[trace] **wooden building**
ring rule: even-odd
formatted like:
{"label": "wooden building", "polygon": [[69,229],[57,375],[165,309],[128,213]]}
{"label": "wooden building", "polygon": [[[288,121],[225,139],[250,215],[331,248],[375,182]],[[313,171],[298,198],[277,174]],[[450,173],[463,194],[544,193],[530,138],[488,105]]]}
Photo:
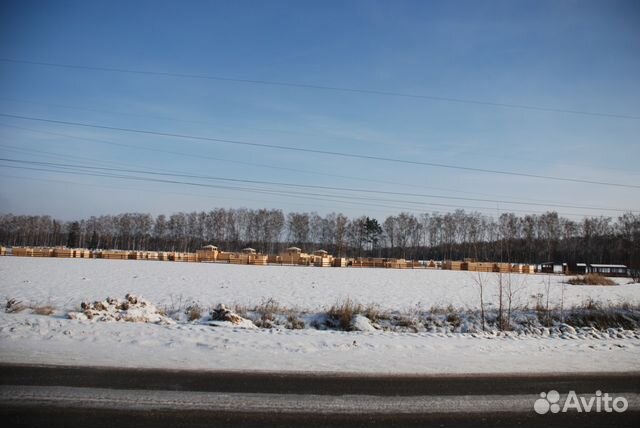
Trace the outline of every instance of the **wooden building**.
{"label": "wooden building", "polygon": [[209,262],[214,262],[217,260],[219,251],[217,246],[212,245],[205,245],[200,249],[196,251],[196,256],[197,254],[198,261]]}
{"label": "wooden building", "polygon": [[313,256],[313,265],[317,267],[332,267],[332,262],[333,256],[329,255],[327,251],[321,249],[314,251]]}
{"label": "wooden building", "polygon": [[74,250],[68,248],[62,247],[57,247],[52,250],[52,255],[53,257],[64,258],[72,258],[74,255]]}
{"label": "wooden building", "polygon": [[332,267],[346,267],[347,265],[347,259],[342,257],[336,257],[338,258],[333,258],[332,265]]}
{"label": "wooden building", "polygon": [[289,247],[284,251],[279,254],[280,259],[280,263],[284,264],[299,265],[311,265],[311,257],[309,254],[302,252],[301,248],[295,247]]}

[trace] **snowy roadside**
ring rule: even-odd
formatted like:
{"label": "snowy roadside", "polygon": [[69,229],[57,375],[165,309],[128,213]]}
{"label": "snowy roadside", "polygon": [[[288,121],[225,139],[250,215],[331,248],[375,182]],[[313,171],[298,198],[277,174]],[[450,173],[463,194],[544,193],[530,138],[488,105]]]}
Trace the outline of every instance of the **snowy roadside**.
{"label": "snowy roadside", "polygon": [[[496,276],[487,275],[484,293],[488,332],[483,332],[478,310],[478,291],[470,272],[266,267],[121,261],[0,258],[0,298],[15,299],[12,313],[0,313],[0,362],[17,363],[217,370],[306,371],[378,373],[532,373],[602,371],[623,372],[636,371],[640,355],[640,331],[637,324],[640,287],[621,280],[609,287],[569,286],[563,283],[566,277],[515,275],[514,309],[509,332],[500,332],[496,322]],[[342,322],[340,302],[352,302],[355,309],[348,323]],[[241,315],[221,306],[222,302]],[[28,307],[18,310],[21,301]]]}
{"label": "snowy roadside", "polygon": [[640,358],[640,340],[635,335],[628,338],[574,339],[523,336],[498,337],[494,335],[477,336],[458,334],[323,331],[316,330],[248,329],[186,324],[162,325],[142,323],[94,322],[28,314],[2,314],[0,318],[0,362],[11,363],[185,369],[255,371],[302,371],[412,374],[461,373],[487,373],[621,372],[637,371]]}

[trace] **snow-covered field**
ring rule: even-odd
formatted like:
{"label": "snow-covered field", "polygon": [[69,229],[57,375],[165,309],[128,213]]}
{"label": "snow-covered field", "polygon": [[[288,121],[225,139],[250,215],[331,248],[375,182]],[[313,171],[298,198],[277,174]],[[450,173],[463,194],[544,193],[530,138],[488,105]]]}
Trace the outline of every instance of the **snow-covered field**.
{"label": "snow-covered field", "polygon": [[[220,327],[184,322],[167,325],[125,322],[97,322],[67,319],[64,314],[78,309],[82,301],[104,300],[107,296],[124,297],[128,292],[140,295],[159,307],[173,305],[177,299],[199,302],[204,305],[228,304],[256,305],[273,298],[283,306],[308,311],[320,311],[346,298],[392,311],[408,311],[436,306],[445,307],[478,308],[479,299],[472,273],[424,270],[343,269],[269,266],[265,267],[163,262],[20,258],[0,256],[0,298],[13,298],[35,305],[51,305],[57,311],[53,317],[28,313],[0,313],[0,361],[4,362],[225,370],[264,370],[411,373],[455,373],[601,371],[637,371],[640,358],[640,332],[622,331],[597,336],[575,335],[550,337],[492,333],[479,335],[424,332],[418,333],[321,331],[310,328],[299,330]],[[619,286],[562,286],[563,277],[551,277],[551,305],[559,304],[563,288],[565,305],[583,305],[587,299],[613,305],[640,303],[640,285],[627,285],[628,279],[618,280]],[[518,288],[517,305],[534,305],[536,294],[547,294],[546,276],[512,275]],[[497,283],[495,274],[488,274],[485,299],[496,305]]]}
{"label": "snow-covered field", "polygon": [[[406,270],[358,268],[324,268],[288,266],[244,266],[221,264],[110,260],[0,257],[0,297],[18,298],[67,310],[75,310],[82,301],[102,300],[108,296],[122,297],[128,293],[140,295],[159,306],[170,305],[181,298],[183,302],[196,301],[204,305],[227,304],[254,305],[273,298],[283,306],[304,310],[320,310],[347,298],[363,304],[377,303],[383,309],[405,311],[434,306],[472,308],[479,307],[478,291],[474,279],[477,273],[433,270]],[[627,284],[630,279],[619,279],[620,287],[588,286],[565,286],[565,306],[580,305],[590,298],[605,303],[640,303],[640,286]],[[513,305],[535,304],[535,296],[540,293],[546,295],[545,280],[550,277],[552,284],[550,289],[551,303],[559,304],[565,276],[524,275],[512,274],[512,279],[518,291]],[[486,302],[495,304],[497,300],[497,274],[483,274],[487,283],[485,293]]]}

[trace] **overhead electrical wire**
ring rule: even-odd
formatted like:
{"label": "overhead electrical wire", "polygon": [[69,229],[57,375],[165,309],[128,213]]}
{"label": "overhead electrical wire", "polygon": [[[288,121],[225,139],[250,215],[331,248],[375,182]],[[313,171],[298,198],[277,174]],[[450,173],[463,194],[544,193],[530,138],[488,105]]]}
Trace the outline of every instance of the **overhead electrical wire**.
{"label": "overhead electrical wire", "polygon": [[[326,195],[331,197],[344,198],[339,200],[315,196],[324,196],[321,194],[277,191],[258,188],[248,188],[232,186],[209,185],[200,183],[187,182],[172,180],[153,179],[149,178],[112,174],[91,173],[68,170],[62,170],[5,165],[0,165],[0,168],[7,168],[33,171],[58,173],[85,176],[89,176],[129,180],[193,186],[245,192],[280,196],[321,201],[333,202],[350,205],[397,209],[407,211],[423,213],[426,210],[419,210],[414,207],[408,207],[376,203],[358,202],[352,201],[354,199],[377,200],[373,198],[359,198],[348,197],[337,195]],[[491,211],[494,208],[488,207],[476,207],[460,206],[434,203],[428,204],[422,204],[422,206],[430,206],[454,208],[461,208],[482,209]],[[579,214],[565,213],[559,213],[567,215],[580,216]],[[524,212],[531,213],[531,211],[522,211]]]}
{"label": "overhead electrical wire", "polygon": [[[53,108],[90,112],[127,117],[134,117],[153,120],[178,122],[183,123],[211,126],[212,121],[194,120],[165,116],[160,116],[117,111],[100,108],[85,107],[73,106],[64,104],[43,102],[30,100],[0,97],[0,101],[35,105]],[[308,137],[318,137],[318,133],[304,132],[290,130],[286,129],[268,128],[258,128],[251,126],[233,126],[226,123],[221,126],[216,123],[216,127],[264,132],[278,133]],[[325,140],[330,140],[339,141],[350,140],[362,142],[363,139],[348,137],[339,137],[325,134],[320,136]],[[366,139],[367,143],[383,145],[389,145],[390,143]],[[416,144],[410,143],[411,146],[419,146]]]}
{"label": "overhead electrical wire", "polygon": [[339,157],[354,158],[404,164],[409,164],[492,174],[515,176],[545,180],[616,187],[638,189],[640,185],[607,182],[567,177],[561,177],[482,168],[468,167],[456,165],[412,160],[369,155],[358,154],[324,150],[254,142],[224,139],[184,134],[172,133],[141,129],[129,128],[60,120],[38,117],[0,113],[0,116],[24,120],[58,124],[63,125],[107,130],[164,137],[203,141],[218,143],[273,149],[283,151],[292,151],[319,154]]}
{"label": "overhead electrical wire", "polygon": [[[345,197],[337,195],[327,195],[331,197],[344,198],[338,200],[325,198],[320,194],[297,192],[290,192],[278,191],[256,188],[248,188],[227,186],[211,185],[171,180],[149,179],[149,178],[110,174],[99,174],[73,171],[3,165],[0,165],[0,168],[6,168],[27,170],[31,171],[48,172],[85,176],[91,176],[127,180],[157,182],[171,184],[203,187],[220,189],[280,196],[318,201],[325,201],[357,206],[363,206],[379,208],[388,208],[419,213],[425,213],[425,209],[419,209],[412,207],[375,203],[357,202],[352,199],[379,200],[372,198],[357,198]],[[496,209],[492,207],[479,207],[432,203],[423,203],[419,205],[424,207],[453,208],[480,210],[491,213]],[[517,212],[529,214],[544,213],[549,211],[540,211],[520,210],[514,209],[512,210],[498,210],[504,212]],[[560,212],[558,214],[567,216],[584,217],[584,214]]]}
{"label": "overhead electrical wire", "polygon": [[[252,192],[309,199],[326,198],[337,198],[341,200],[329,199],[319,199],[330,201],[353,204],[354,200],[361,201],[379,201],[375,204],[368,204],[364,202],[357,202],[361,204],[373,206],[409,210],[417,209],[398,206],[382,205],[378,202],[418,205],[422,207],[440,207],[487,210],[493,211],[493,207],[458,205],[408,200],[386,199],[347,195],[328,194],[320,193],[274,190],[266,188],[252,188],[224,185],[226,186],[183,181],[135,176],[120,174],[115,174],[111,172],[92,172],[93,167],[62,165],[58,166],[52,163],[33,161],[32,164],[39,168],[9,165],[0,165],[0,167],[6,167],[14,169],[21,169],[78,175],[82,175],[140,181],[154,182],[183,185],[239,191]],[[509,212],[535,213],[536,211],[526,210],[508,209]],[[583,216],[587,214],[565,213],[574,216]],[[540,214],[546,211],[537,211]],[[5,158],[0,160],[6,162]],[[29,160],[22,163],[29,163]]]}
{"label": "overhead electrical wire", "polygon": [[[200,159],[208,159],[223,162],[277,170],[331,177],[375,183],[380,183],[447,192],[466,194],[481,195],[493,197],[498,197],[515,198],[510,195],[499,195],[487,193],[479,191],[464,191],[456,189],[436,187],[413,183],[408,183],[393,181],[329,173],[305,169],[300,169],[231,159],[215,157],[201,153],[196,154],[163,149],[155,147],[142,147],[134,145],[121,143],[117,143],[100,139],[85,137],[80,137],[73,135],[8,124],[0,123],[0,126],[25,130],[32,132],[69,138],[130,149],[149,152],[163,153],[185,157]],[[549,203],[553,204],[560,203],[556,201],[533,198],[526,198],[530,201]]]}
{"label": "overhead electrical wire", "polygon": [[[204,198],[210,199],[218,201],[223,200],[231,200],[228,196],[187,192],[182,192],[163,190],[145,188],[145,189],[128,186],[119,186],[109,185],[102,183],[87,183],[75,181],[69,181],[46,178],[38,178],[31,176],[0,174],[0,177],[5,178],[52,183],[59,183],[67,185],[87,187],[92,187],[108,189],[114,189],[120,191],[126,191],[152,193],[181,196]],[[238,198],[235,193],[232,199],[234,201],[258,202],[268,204],[274,204],[274,200],[259,199],[253,198]],[[348,205],[360,206],[358,202],[351,204],[347,201],[334,201],[328,200],[328,202],[335,202],[331,205],[319,205],[335,210],[336,204],[345,203]],[[387,213],[389,210],[384,210],[378,205],[367,208],[367,212],[372,212]],[[405,211],[417,213],[424,213],[424,210],[417,210],[413,208],[390,207],[396,209],[401,209]],[[294,205],[298,206],[309,207],[309,203],[302,203],[301,201],[293,202],[287,201],[287,205]],[[295,196],[283,196],[292,198],[301,199]],[[317,202],[313,203],[314,209],[318,206]],[[319,201],[324,202],[324,200],[314,199],[314,201]]]}
{"label": "overhead electrical wire", "polygon": [[276,182],[261,180],[256,180],[200,175],[184,173],[156,172],[137,169],[115,168],[110,167],[88,166],[60,163],[34,161],[3,158],[0,157],[0,161],[25,164],[32,164],[56,167],[83,169],[94,169],[111,172],[132,173],[161,176],[197,179],[253,184],[278,186],[324,190],[347,192],[406,196],[437,199],[457,200],[475,202],[485,202],[501,204],[506,204],[560,208],[623,212],[634,211],[629,209],[621,209],[601,207],[582,206],[565,204],[545,204],[476,198],[471,198],[423,194],[404,192],[392,192],[388,191],[315,185],[309,185],[293,183]]}
{"label": "overhead electrical wire", "polygon": [[440,96],[425,94],[398,92],[381,90],[302,83],[256,79],[251,79],[221,76],[146,70],[140,70],[116,67],[106,67],[76,64],[25,60],[5,57],[0,59],[1,62],[19,64],[82,70],[141,75],[205,80],[276,86],[357,94],[429,100],[443,102],[524,110],[557,113],[639,120],[640,116],[603,112],[598,112],[528,105],[524,104],[508,103]]}
{"label": "overhead electrical wire", "polygon": [[[75,106],[31,100],[0,97],[0,101],[49,107],[50,108],[59,108],[79,111],[94,112],[110,115],[114,115],[128,117],[135,117],[154,120],[170,121],[211,126],[212,122],[208,122],[200,120],[191,120],[180,118],[165,116],[159,116],[127,112],[122,112],[100,108]],[[318,137],[319,133],[308,133],[282,129],[249,127],[245,126],[232,126],[226,123],[221,126],[215,123],[215,127],[264,132],[280,133],[310,137]],[[389,145],[389,143],[369,139],[349,137],[340,137],[324,134],[321,137],[323,141],[330,140],[339,141],[350,140],[379,145]],[[424,146],[416,143],[407,143],[407,147],[425,148]],[[599,164],[598,169],[608,169],[616,171],[621,171],[620,167],[612,168],[605,168]],[[632,171],[636,174],[640,174],[640,171]],[[477,192],[460,192],[463,193],[472,193],[477,194]],[[534,159],[528,157],[529,162]],[[370,181],[370,179],[365,180]]]}

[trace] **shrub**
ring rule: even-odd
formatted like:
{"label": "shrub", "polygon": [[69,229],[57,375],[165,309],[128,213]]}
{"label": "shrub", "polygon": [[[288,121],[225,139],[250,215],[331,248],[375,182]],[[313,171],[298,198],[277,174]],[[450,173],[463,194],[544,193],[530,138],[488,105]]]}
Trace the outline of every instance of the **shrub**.
{"label": "shrub", "polygon": [[278,313],[282,312],[282,309],[277,301],[274,298],[270,298],[264,301],[259,305],[255,307],[254,311],[259,315],[259,319],[256,323],[257,326],[265,328],[271,328],[275,323],[276,318]]}
{"label": "shrub", "polygon": [[598,274],[586,274],[588,275],[573,277],[575,278],[570,278],[567,282],[572,285],[599,285],[608,286],[617,285],[614,281],[608,278]]}
{"label": "shrub", "polygon": [[352,321],[355,315],[362,312],[362,308],[359,304],[355,304],[351,299],[348,298],[342,302],[336,302],[329,310],[327,314],[330,319],[338,324],[341,329],[348,331],[352,330]]}
{"label": "shrub", "polygon": [[198,304],[194,304],[189,306],[186,308],[186,312],[189,321],[195,321],[201,319],[203,309]]}
{"label": "shrub", "polygon": [[26,309],[26,306],[20,301],[14,298],[7,300],[5,308],[5,312],[10,313],[18,313]]}
{"label": "shrub", "polygon": [[461,321],[460,316],[456,313],[452,312],[447,315],[446,320],[450,323],[452,327],[456,328],[460,326],[461,325]]}
{"label": "shrub", "polygon": [[289,329],[304,329],[305,325],[304,321],[297,317],[293,315],[289,315],[285,327]]}
{"label": "shrub", "polygon": [[233,307],[233,311],[240,316],[247,319],[248,309],[246,305],[239,304],[235,304]]}
{"label": "shrub", "polygon": [[389,314],[385,312],[382,312],[378,306],[373,304],[369,304],[361,313],[366,317],[372,322],[376,322],[382,319],[389,319]]}
{"label": "shrub", "polygon": [[583,302],[582,307],[583,309],[590,310],[600,310],[601,306],[599,302],[590,297]]}

